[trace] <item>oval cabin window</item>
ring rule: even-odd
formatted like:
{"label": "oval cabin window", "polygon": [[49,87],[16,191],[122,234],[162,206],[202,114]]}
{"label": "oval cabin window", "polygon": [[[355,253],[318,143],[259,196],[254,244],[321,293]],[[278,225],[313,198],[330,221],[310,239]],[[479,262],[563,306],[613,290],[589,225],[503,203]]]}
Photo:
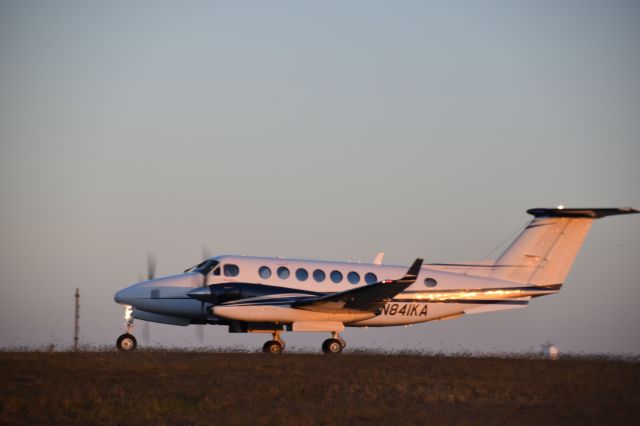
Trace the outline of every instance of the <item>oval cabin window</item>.
{"label": "oval cabin window", "polygon": [[300,268],[296,270],[296,278],[300,281],[306,281],[308,277],[308,273],[305,268]]}
{"label": "oval cabin window", "polygon": [[265,266],[261,266],[259,269],[259,274],[261,278],[266,279],[270,278],[271,276],[271,271],[269,267]]}
{"label": "oval cabin window", "polygon": [[330,275],[331,280],[335,283],[339,283],[342,281],[343,277],[342,273],[339,271],[335,270],[331,272]]}
{"label": "oval cabin window", "polygon": [[277,269],[277,270],[278,277],[283,280],[289,278],[290,272],[288,268],[283,266],[282,266]]}
{"label": "oval cabin window", "polygon": [[237,265],[233,264],[225,264],[223,268],[224,275],[228,277],[234,277],[239,275],[239,268]]}
{"label": "oval cabin window", "polygon": [[437,286],[437,282],[435,279],[431,278],[425,278],[424,281],[425,286],[429,287],[433,287]]}
{"label": "oval cabin window", "polygon": [[352,271],[348,273],[347,277],[348,281],[352,284],[358,284],[360,280],[360,277],[358,273],[353,271]]}

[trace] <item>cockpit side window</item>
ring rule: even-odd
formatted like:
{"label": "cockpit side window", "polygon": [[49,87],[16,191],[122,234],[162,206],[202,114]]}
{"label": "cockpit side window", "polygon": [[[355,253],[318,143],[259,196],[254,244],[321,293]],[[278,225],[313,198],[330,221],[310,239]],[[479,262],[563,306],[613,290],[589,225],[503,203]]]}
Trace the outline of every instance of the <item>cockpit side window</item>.
{"label": "cockpit side window", "polygon": [[[215,275],[215,269],[219,265],[219,261],[212,259],[207,259],[199,264],[184,271],[185,272],[198,272],[204,275],[208,274],[213,269]],[[219,268],[217,274],[219,276]]]}
{"label": "cockpit side window", "polygon": [[203,272],[205,275],[210,272],[211,272],[212,270],[214,275],[218,275],[220,274],[219,261],[215,260],[209,260],[209,265],[207,265],[206,272]]}

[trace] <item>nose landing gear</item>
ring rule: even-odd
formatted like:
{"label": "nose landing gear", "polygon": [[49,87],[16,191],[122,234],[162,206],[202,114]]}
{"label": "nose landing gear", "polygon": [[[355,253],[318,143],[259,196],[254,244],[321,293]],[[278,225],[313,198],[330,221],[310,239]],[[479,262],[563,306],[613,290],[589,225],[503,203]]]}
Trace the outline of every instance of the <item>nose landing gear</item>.
{"label": "nose landing gear", "polygon": [[129,333],[125,333],[120,336],[117,340],[116,346],[119,351],[125,352],[134,351],[137,346],[137,341],[135,337]]}
{"label": "nose landing gear", "polygon": [[127,305],[125,308],[125,321],[124,326],[127,332],[121,335],[120,335],[116,342],[116,346],[119,351],[126,352],[134,351],[137,346],[137,341],[135,337],[131,334],[133,330],[133,325],[132,306]]}

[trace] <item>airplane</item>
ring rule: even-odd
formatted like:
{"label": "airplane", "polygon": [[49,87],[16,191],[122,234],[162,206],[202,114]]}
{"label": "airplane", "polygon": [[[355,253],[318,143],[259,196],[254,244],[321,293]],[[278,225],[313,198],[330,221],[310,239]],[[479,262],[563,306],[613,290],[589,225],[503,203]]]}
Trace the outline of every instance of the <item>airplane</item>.
{"label": "airplane", "polygon": [[322,332],[331,334],[322,344],[323,354],[340,354],[347,344],[339,335],[347,327],[377,327],[396,326],[459,318],[464,315],[523,308],[534,298],[559,293],[594,219],[608,216],[640,213],[632,208],[558,208],[534,208],[526,211],[534,217],[525,228],[497,259],[489,261],[423,264],[423,259],[418,258],[408,267],[382,264],[383,252],[371,264],[282,258],[226,255],[213,256],[177,275],[148,279],[121,290],[114,295],[115,302],[125,305],[126,332],[117,339],[117,350],[134,351],[138,344],[132,333],[134,319],[181,326],[206,324],[227,326],[230,333],[268,333],[273,337],[263,345],[263,351],[272,354],[282,353],[286,346],[281,336],[283,332]]}

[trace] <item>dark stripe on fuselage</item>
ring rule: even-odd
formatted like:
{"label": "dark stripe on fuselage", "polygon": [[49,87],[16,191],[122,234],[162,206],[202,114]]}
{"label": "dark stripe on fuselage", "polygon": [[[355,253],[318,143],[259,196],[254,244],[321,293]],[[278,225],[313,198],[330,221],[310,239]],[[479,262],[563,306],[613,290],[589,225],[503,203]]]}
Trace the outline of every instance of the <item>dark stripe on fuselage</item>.
{"label": "dark stripe on fuselage", "polygon": [[523,291],[536,292],[559,291],[563,284],[552,284],[554,285],[538,286],[514,287],[500,287],[482,288],[476,289],[472,288],[460,289],[446,289],[440,290],[436,289],[426,290],[417,290],[405,291],[400,294],[413,294],[446,293],[483,292],[494,291]]}
{"label": "dark stripe on fuselage", "polygon": [[[444,303],[452,304],[493,304],[516,305],[527,305],[529,301],[515,300],[505,300],[461,299],[439,300],[411,299],[393,299],[386,302],[387,303],[403,303],[426,304],[446,304]],[[269,301],[245,302],[241,300],[234,302],[225,303],[224,305],[217,305],[220,306],[254,306],[277,305],[282,305],[286,306],[297,300],[289,300],[281,299],[283,300]]]}
{"label": "dark stripe on fuselage", "polygon": [[[241,305],[250,306],[273,305],[284,305],[303,300],[325,295],[333,294],[336,292],[317,292],[287,287],[281,287],[261,284],[239,283],[224,283],[210,286],[212,293],[217,293],[218,301],[212,303],[221,306],[236,306]],[[508,301],[508,299],[489,300],[485,299],[460,299],[436,300],[425,298],[419,298],[403,299],[402,296],[423,295],[428,296],[434,294],[457,294],[469,292],[483,293],[493,291],[516,291],[545,293],[551,291],[557,291],[561,288],[562,284],[543,286],[495,287],[479,289],[429,289],[405,291],[399,294],[392,300],[396,302],[429,303],[499,303]],[[544,294],[516,295],[512,297],[525,297],[530,296],[534,297]],[[301,296],[291,296],[292,292]],[[254,301],[246,300],[253,298],[259,299]]]}

